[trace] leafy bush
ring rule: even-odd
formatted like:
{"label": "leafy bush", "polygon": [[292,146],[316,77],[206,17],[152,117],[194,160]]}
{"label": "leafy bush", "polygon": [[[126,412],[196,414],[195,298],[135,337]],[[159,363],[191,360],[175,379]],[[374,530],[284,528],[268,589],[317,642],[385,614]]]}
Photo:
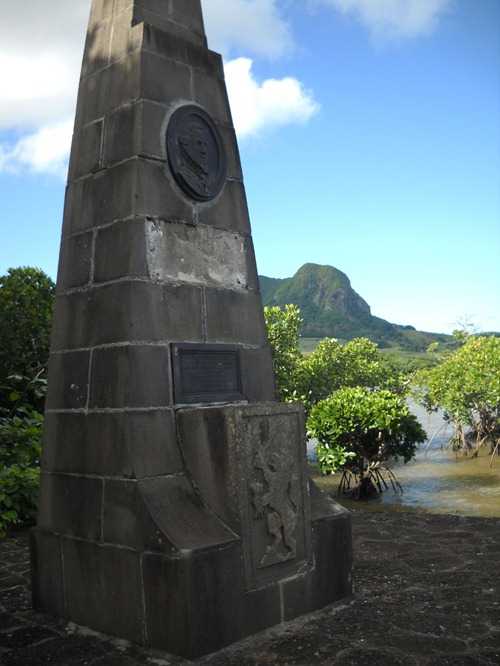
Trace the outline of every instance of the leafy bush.
{"label": "leafy bush", "polygon": [[302,322],[299,308],[294,305],[288,305],[283,309],[277,306],[264,308],[268,337],[273,353],[274,368],[280,399],[287,402],[296,401],[304,403],[307,412],[318,402],[340,388],[347,386],[365,386],[373,388],[389,388],[398,392],[406,392],[407,384],[402,375],[394,370],[381,353],[376,344],[365,338],[359,338],[343,344],[333,338],[325,338],[319,343],[313,352],[306,356],[302,355],[299,348],[299,333]]}
{"label": "leafy bush", "polygon": [[38,379],[34,382],[28,382],[23,385],[22,378],[14,377],[12,385],[3,387],[6,395],[6,401],[10,401],[10,409],[4,407],[0,411],[0,536],[4,535],[8,528],[32,523],[35,518],[38,494],[43,415],[23,402],[23,396],[33,392],[42,399],[45,392],[45,384]]}
{"label": "leafy bush", "polygon": [[414,379],[416,398],[430,411],[443,408],[446,418],[454,425],[453,447],[467,452],[472,448],[476,451],[485,443],[489,443],[492,451],[496,448],[500,439],[500,338],[481,336],[464,336],[462,346],[443,360],[440,364],[433,368],[419,372]]}
{"label": "leafy bush", "polygon": [[42,368],[33,379],[20,375],[10,375],[0,387],[0,415],[13,412],[19,409],[31,408],[36,411],[43,412],[45,399],[47,390],[46,369]]}
{"label": "leafy bush", "polygon": [[300,401],[302,396],[298,395],[299,381],[299,375],[301,371],[302,355],[299,348],[299,332],[302,325],[302,320],[299,308],[294,305],[286,305],[282,310],[279,306],[265,307],[264,312],[268,338],[273,354],[273,364],[278,392],[281,400],[285,402]]}
{"label": "leafy bush", "polygon": [[0,468],[0,537],[5,536],[6,530],[13,527],[24,525],[33,524],[36,518],[40,472],[38,467],[24,467],[17,464],[7,468]]}
{"label": "leafy bush", "polygon": [[411,414],[403,396],[385,389],[373,391],[366,387],[347,387],[339,390],[313,407],[307,423],[309,435],[318,439],[317,453],[322,474],[332,474],[343,467],[344,473],[339,489],[349,488],[352,477],[358,484],[354,490],[359,495],[364,493],[370,484],[380,491],[387,486],[384,474],[395,484],[395,477],[384,464],[390,459],[403,459],[406,464],[414,455],[417,444],[425,441],[426,435],[415,416]]}
{"label": "leafy bush", "polygon": [[327,338],[322,340],[311,354],[303,359],[301,372],[298,376],[300,384],[297,392],[305,397],[306,409],[310,410],[314,405],[342,387],[350,387],[361,386],[373,388],[389,388],[402,392],[406,388],[402,377],[391,368],[380,352],[376,344],[365,338],[355,339],[343,345],[334,339]]}
{"label": "leafy bush", "polygon": [[33,377],[46,366],[49,353],[49,342],[55,286],[52,280],[41,270],[34,268],[11,268],[6,275],[0,277],[0,384],[4,384],[8,376],[14,375]]}

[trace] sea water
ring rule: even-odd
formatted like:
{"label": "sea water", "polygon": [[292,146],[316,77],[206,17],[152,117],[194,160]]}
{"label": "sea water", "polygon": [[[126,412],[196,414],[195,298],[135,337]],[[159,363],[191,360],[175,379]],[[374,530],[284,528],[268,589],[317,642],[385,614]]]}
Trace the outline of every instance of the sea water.
{"label": "sea water", "polygon": [[[420,447],[414,460],[406,464],[401,462],[390,465],[403,488],[403,493],[394,493],[389,484],[389,489],[380,496],[366,503],[374,509],[384,507],[396,510],[418,509],[428,512],[490,517],[500,517],[500,456],[494,456],[492,468],[489,446],[481,448],[478,456],[474,458],[456,454],[447,446],[453,430],[444,420],[442,414],[438,413],[429,414],[419,406],[412,403],[411,408],[428,434],[429,440]],[[320,477],[316,479],[321,487],[331,492],[335,492],[340,479],[337,473],[332,477]],[[351,504],[349,500],[342,500],[342,503]]]}

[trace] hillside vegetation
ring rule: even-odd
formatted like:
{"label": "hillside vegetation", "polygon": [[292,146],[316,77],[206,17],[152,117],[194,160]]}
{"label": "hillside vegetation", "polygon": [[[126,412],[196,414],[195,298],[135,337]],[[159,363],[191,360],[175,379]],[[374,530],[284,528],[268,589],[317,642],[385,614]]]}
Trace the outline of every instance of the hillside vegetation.
{"label": "hillside vegetation", "polygon": [[370,305],[352,288],[349,277],[334,267],[308,263],[302,266],[292,278],[279,279],[263,276],[259,277],[264,306],[295,304],[300,308],[304,323],[300,334],[306,338],[334,337],[343,340],[351,340],[358,337],[367,337],[383,348],[392,347],[418,352],[425,351],[432,342],[445,343],[451,341],[451,336],[419,331],[410,326],[401,326],[372,315]]}

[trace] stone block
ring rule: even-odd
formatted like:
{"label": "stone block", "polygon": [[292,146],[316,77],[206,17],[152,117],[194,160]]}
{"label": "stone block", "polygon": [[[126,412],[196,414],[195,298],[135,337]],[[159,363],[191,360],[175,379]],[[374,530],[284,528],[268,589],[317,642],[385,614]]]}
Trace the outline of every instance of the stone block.
{"label": "stone block", "polygon": [[167,346],[122,346],[95,350],[93,355],[91,379],[90,408],[151,408],[164,407],[172,404],[169,350]]}
{"label": "stone block", "polygon": [[140,104],[141,117],[139,144],[137,152],[142,156],[153,157],[157,159],[166,159],[165,134],[164,136],[163,126],[167,113],[167,109],[162,105],[145,101]]}
{"label": "stone block", "polygon": [[352,594],[352,580],[351,573],[352,567],[351,524],[348,510],[339,510],[337,504],[335,511],[329,518],[313,521],[313,546],[315,567],[309,572],[289,579],[282,583],[282,591],[284,620],[288,621],[298,616],[324,607]]}
{"label": "stone block", "polygon": [[101,149],[103,133],[103,121],[99,120],[83,127],[73,138],[73,146],[69,168],[69,181],[77,179],[81,177],[98,171],[101,165]]}
{"label": "stone block", "polygon": [[92,28],[98,23],[102,21],[110,20],[112,17],[114,0],[93,0],[91,6],[91,10],[89,22],[89,27]]}
{"label": "stone block", "polygon": [[205,72],[195,69],[192,70],[194,97],[194,101],[203,107],[212,117],[216,121],[223,124],[232,125],[231,113],[224,80],[218,77],[209,77]]}
{"label": "stone block", "polygon": [[42,609],[60,617],[65,617],[63,569],[60,537],[36,528],[30,531],[30,550],[33,586],[32,590],[33,608]]}
{"label": "stone block", "polygon": [[141,581],[140,566],[140,555],[131,550],[70,539],[63,539],[62,543],[66,583],[65,590],[68,614],[72,621],[83,626],[88,626],[107,634],[125,638],[137,643],[144,643]]}
{"label": "stone block", "polygon": [[91,276],[91,266],[93,243],[93,238],[92,233],[85,233],[80,235],[67,238],[62,241],[60,255],[57,286],[59,291],[85,286],[89,283]]}
{"label": "stone block", "polygon": [[312,521],[315,567],[311,580],[313,607],[320,608],[337,600],[349,596],[352,592],[352,539],[350,513],[345,509],[326,519]]}
{"label": "stone block", "polygon": [[159,162],[146,161],[141,159],[138,164],[136,199],[136,216],[158,218],[170,222],[179,222],[194,223],[194,202],[188,201],[175,184],[169,173],[166,173],[166,164]]}
{"label": "stone block", "polygon": [[82,217],[85,222],[85,227],[98,226],[128,217],[134,214],[134,189],[137,171],[137,165],[135,160],[131,160],[107,170],[95,176],[92,180],[88,190],[83,192],[83,205],[87,206],[82,211]]}
{"label": "stone block", "polygon": [[279,584],[275,584],[253,591],[247,592],[243,600],[245,610],[242,636],[245,636],[258,633],[270,627],[276,626],[282,622],[281,596]]}
{"label": "stone block", "polygon": [[249,402],[271,402],[276,400],[276,392],[271,348],[267,347],[259,349],[242,349],[240,353],[241,362],[242,382],[243,393]]}
{"label": "stone block", "polygon": [[253,292],[244,292],[215,289],[206,289],[207,317],[207,338],[209,342],[244,343],[263,347],[267,342],[267,338],[263,316],[260,294]]}
{"label": "stone block", "polygon": [[218,127],[224,146],[227,159],[227,178],[242,181],[243,179],[239,149],[237,143],[236,134],[234,129],[226,125],[219,125]]}
{"label": "stone block", "polygon": [[[186,554],[179,558],[174,559],[148,554],[143,557],[143,573],[148,633],[151,643],[170,652],[192,658],[217,650],[241,638],[244,608],[242,601],[241,551],[239,543],[222,548]],[[203,588],[204,594],[198,594]]]}
{"label": "stone block", "polygon": [[173,27],[166,31],[159,29],[151,24],[144,24],[143,29],[143,48],[148,51],[168,59],[190,64],[192,68],[198,69],[212,76],[223,79],[224,73],[222,59],[220,55],[211,51],[199,49],[197,45],[192,43],[186,36],[185,31],[179,25],[177,35]]}
{"label": "stone block", "polygon": [[248,209],[244,187],[241,182],[235,181],[227,181],[219,197],[213,201],[199,206],[197,210],[199,222],[219,228],[234,231],[241,234],[250,234],[250,223]]}
{"label": "stone block", "polygon": [[257,267],[252,237],[248,236],[246,240],[245,252],[246,252],[247,273],[248,277],[248,289],[256,291],[260,293],[260,285],[259,283]]}
{"label": "stone block", "polygon": [[201,7],[199,0],[183,0],[183,3],[175,2],[171,4],[170,17],[172,20],[201,35],[204,35],[204,25]]}
{"label": "stone block", "polygon": [[106,121],[106,129],[103,160],[106,167],[125,160],[129,159],[138,153],[138,145],[139,141],[138,137],[140,130],[140,103],[135,102],[122,106],[107,116]]}
{"label": "stone block", "polygon": [[82,78],[80,82],[76,116],[76,127],[79,128],[95,120],[102,118],[111,111],[124,104],[128,103],[141,97],[141,55],[139,49],[121,60],[104,69],[97,71]]}
{"label": "stone block", "polygon": [[60,414],[50,413],[46,415],[44,427],[44,443],[42,457],[42,467],[44,471],[87,475],[98,474],[108,476],[138,479],[177,473],[182,470],[182,462],[177,444],[173,411],[164,409],[156,411],[116,413],[91,413],[87,415],[78,413]]}
{"label": "stone block", "polygon": [[97,540],[101,539],[101,513],[103,493],[103,482],[99,479],[82,478],[73,476],[42,473],[41,480],[38,527],[44,530],[52,531],[69,536],[73,536],[86,539]]}
{"label": "stone block", "polygon": [[43,471],[54,473],[65,473],[87,475],[98,474],[116,476],[133,477],[132,463],[125,443],[125,439],[117,422],[122,415],[110,414],[56,413],[48,413],[45,418],[44,427],[44,438],[41,465]]}
{"label": "stone block", "polygon": [[89,312],[89,306],[91,301],[92,291],[82,291],[69,294],[55,296],[54,312],[51,336],[51,348],[53,352],[70,349],[77,349],[89,346],[89,322],[88,318]]}
{"label": "stone block", "polygon": [[[156,14],[159,17],[168,20],[170,16],[171,12],[170,8],[171,2],[165,2],[165,0],[115,0],[117,9],[124,5],[133,3],[137,8]],[[176,3],[179,0],[175,0]]]}
{"label": "stone block", "polygon": [[190,408],[177,410],[176,415],[179,444],[188,474],[213,512],[236,532],[242,531],[238,511],[238,503],[233,491],[234,471],[236,464],[236,453],[232,447],[231,437],[227,429],[227,421],[224,408],[209,408],[204,409]]}
{"label": "stone block", "polygon": [[68,189],[64,232],[64,236],[81,232],[118,220],[133,216],[135,209],[134,195],[137,170],[136,160],[130,160],[97,174],[71,184]]}
{"label": "stone block", "polygon": [[89,361],[90,355],[89,351],[82,351],[57,354],[51,354],[48,369],[49,378],[47,400],[47,409],[51,410],[56,409],[60,410],[83,409],[87,406]]}
{"label": "stone block", "polygon": [[111,63],[122,59],[132,52],[140,48],[142,44],[143,34],[143,25],[135,25],[134,16],[133,5],[129,3],[129,6],[120,11],[116,7],[113,23],[113,30],[109,44],[109,58]]}
{"label": "stone block", "polygon": [[124,422],[122,427],[125,433],[133,465],[134,476],[138,479],[148,478],[179,473],[183,470],[183,464],[177,442],[176,424],[173,410],[162,410],[153,412],[139,413],[129,413],[123,416]]}
{"label": "stone block", "polygon": [[94,271],[94,282],[98,283],[110,281],[125,277],[148,277],[148,264],[146,254],[146,238],[145,223],[140,220],[131,220],[114,224],[98,231],[96,241]]}
{"label": "stone block", "polygon": [[158,15],[146,10],[137,10],[135,14],[135,22],[138,23],[144,22],[145,25],[153,26],[164,33],[191,43],[196,46],[206,43],[206,41],[204,37],[188,29],[184,26],[171,20],[166,20],[159,17]]}
{"label": "stone block", "polygon": [[[133,25],[141,23],[153,26],[166,33],[181,37],[185,40],[190,41],[198,46],[206,46],[206,41],[203,30],[197,27],[199,23],[184,15],[183,11],[177,9],[171,2],[168,6],[166,2],[160,0],[135,0],[133,4]],[[115,0],[115,13],[119,13],[132,4],[130,0]]]}
{"label": "stone block", "polygon": [[[281,590],[283,602],[283,616],[284,621],[289,621],[297,617],[311,612],[328,604],[330,602],[323,603],[324,596],[321,590],[314,590],[312,583],[313,577],[312,573],[308,572],[291,578],[284,581],[281,585]],[[315,599],[320,596],[319,605],[315,605]]]}
{"label": "stone block", "polygon": [[193,286],[160,285],[143,282],[120,282],[82,292],[76,292],[56,298],[54,326],[52,333],[52,345],[54,350],[71,349],[123,342],[156,342],[168,340],[175,341],[181,339],[197,342],[202,340],[202,318],[201,289]]}
{"label": "stone block", "polygon": [[92,25],[89,29],[87,33],[82,66],[82,77],[85,77],[104,68],[109,64],[110,46],[112,31],[112,25],[110,21],[101,21]]}
{"label": "stone block", "polygon": [[180,339],[200,341],[202,337],[201,307],[201,291],[198,287],[161,285],[139,282],[123,283],[97,288],[92,295],[89,330],[89,339],[93,345],[130,341],[145,342],[174,341]]}
{"label": "stone block", "polygon": [[212,228],[205,225],[193,226],[182,224],[146,221],[147,259],[149,267],[149,274],[152,280],[181,282],[197,285],[208,285],[231,289],[246,289],[254,280],[253,272],[249,275],[248,245],[247,238],[236,233]]}
{"label": "stone block", "polygon": [[104,487],[103,532],[103,542],[128,546],[136,549],[152,551],[163,550],[170,550],[170,546],[164,535],[157,527],[151,518],[139,491],[137,481],[106,480]]}
{"label": "stone block", "polygon": [[171,543],[178,551],[185,552],[202,548],[211,548],[240,540],[235,534],[209,510],[191,484],[184,476],[169,476],[146,479],[139,482],[139,490],[152,518],[162,533],[166,535]]}
{"label": "stone block", "polygon": [[155,101],[167,105],[180,100],[192,100],[191,85],[191,70],[188,65],[161,57],[149,52],[141,51],[142,62],[141,71],[141,97],[146,100]]}
{"label": "stone block", "polygon": [[167,108],[159,104],[151,102],[139,102],[121,107],[107,117],[106,124],[106,134],[104,150],[104,165],[108,166],[128,159],[137,155],[151,157],[158,159],[165,160],[164,134],[162,128],[167,112]]}

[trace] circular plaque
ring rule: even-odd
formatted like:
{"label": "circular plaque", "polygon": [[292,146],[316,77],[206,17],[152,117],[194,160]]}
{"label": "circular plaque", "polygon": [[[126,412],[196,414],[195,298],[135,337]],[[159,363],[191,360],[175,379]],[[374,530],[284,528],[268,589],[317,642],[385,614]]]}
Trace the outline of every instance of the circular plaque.
{"label": "circular plaque", "polygon": [[209,201],[215,198],[220,192],[225,182],[227,169],[225,152],[220,135],[211,117],[202,109],[194,105],[187,105],[181,107],[174,112],[168,125],[166,139],[168,160],[173,175],[177,183],[186,194],[198,201]]}

